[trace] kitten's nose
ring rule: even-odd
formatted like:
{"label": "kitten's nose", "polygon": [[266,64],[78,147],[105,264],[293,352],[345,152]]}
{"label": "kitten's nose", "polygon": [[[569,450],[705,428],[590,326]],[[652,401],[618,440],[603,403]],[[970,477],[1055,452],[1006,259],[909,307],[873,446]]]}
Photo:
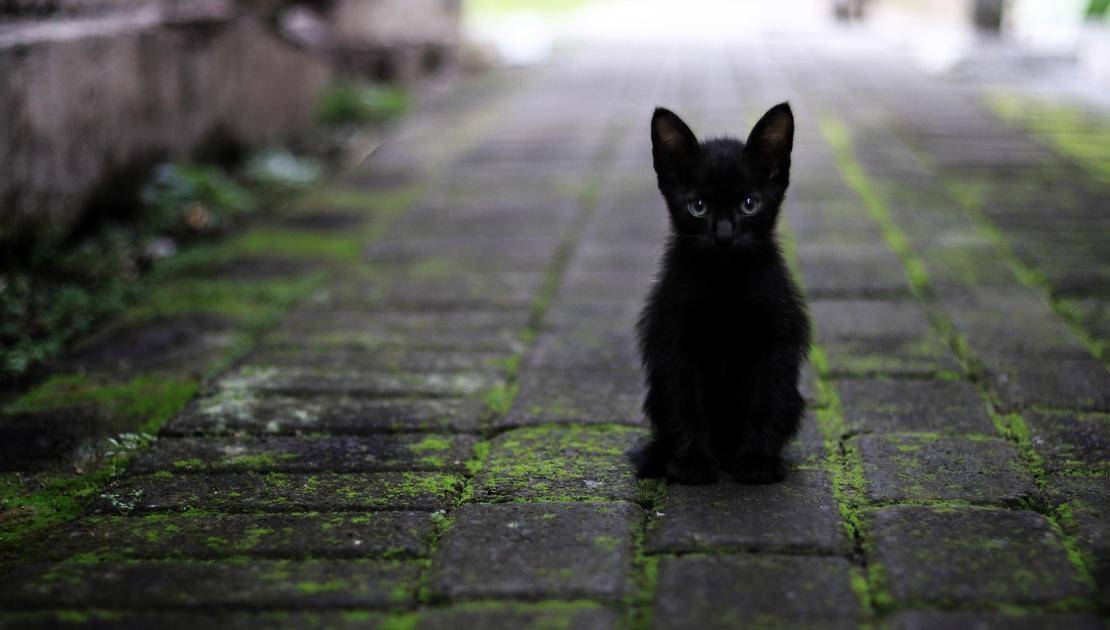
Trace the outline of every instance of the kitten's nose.
{"label": "kitten's nose", "polygon": [[715,238],[718,243],[726,243],[731,241],[733,237],[733,226],[729,221],[725,220],[717,221],[715,232]]}

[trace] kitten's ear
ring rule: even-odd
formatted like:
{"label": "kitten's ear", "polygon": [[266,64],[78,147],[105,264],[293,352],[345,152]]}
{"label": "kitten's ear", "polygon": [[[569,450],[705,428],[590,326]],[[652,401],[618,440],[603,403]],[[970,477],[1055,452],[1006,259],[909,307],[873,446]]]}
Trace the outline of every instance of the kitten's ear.
{"label": "kitten's ear", "polygon": [[698,154],[699,146],[697,139],[688,126],[674,113],[664,108],[656,108],[651,121],[651,132],[653,159],[656,172],[660,175],[676,175],[685,170],[686,165]]}
{"label": "kitten's ear", "polygon": [[744,150],[747,154],[753,157],[766,168],[772,178],[784,169],[788,169],[794,134],[794,120],[792,112],[788,104],[784,102],[773,107],[758,121],[751,131]]}

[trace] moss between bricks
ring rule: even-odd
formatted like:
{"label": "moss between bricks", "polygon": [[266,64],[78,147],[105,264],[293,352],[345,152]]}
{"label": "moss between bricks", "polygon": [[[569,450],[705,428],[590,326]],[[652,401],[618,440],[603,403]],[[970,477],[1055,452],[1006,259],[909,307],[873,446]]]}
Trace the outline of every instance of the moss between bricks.
{"label": "moss between bricks", "polygon": [[[902,261],[915,296],[926,302],[931,293],[928,277],[920,260],[910,248],[903,232],[891,219],[884,200],[856,158],[847,129],[836,119],[824,115],[821,120],[820,131],[833,149],[843,178],[858,195],[880,228],[888,244]],[[944,315],[934,310],[931,318],[934,325],[948,341],[985,400],[999,433],[1016,443],[1025,460],[1027,469],[1043,489],[1044,473],[1029,442],[1027,429],[1019,414],[1002,417],[995,411],[999,406],[984,386],[982,361],[971,352],[967,342]],[[1056,512],[1029,505],[1044,516],[1057,535],[1081,581],[1093,586],[1088,560],[1079,550],[1078,543],[1061,529]],[[879,608],[887,607],[889,596],[882,588],[882,567],[868,567],[871,601]],[[860,471],[859,477],[850,479],[853,485],[859,484],[854,494],[861,496],[864,480]],[[943,508],[947,504],[958,506],[964,504],[957,502],[931,501],[927,504]],[[857,454],[853,454],[850,446],[845,446],[845,453],[856,460],[855,470],[861,470]],[[860,536],[857,540],[865,549],[868,541]],[[858,510],[849,511],[859,524]],[[1021,280],[1021,270],[1014,270]],[[972,193],[962,191],[965,198]],[[821,374],[827,374],[827,365]]]}
{"label": "moss between bricks", "polygon": [[[151,436],[192,398],[198,387],[194,379],[144,376],[122,383],[96,383],[86,376],[72,374],[54,376],[8,405],[5,411],[13,413],[28,413],[80,407],[93,408],[111,416],[124,418],[135,425],[133,436]],[[147,437],[134,442],[133,448],[120,448],[106,458],[94,469],[83,475],[51,474],[41,478],[42,489],[28,493],[10,483],[0,486],[4,494],[0,496],[0,553],[6,554],[14,550],[30,535],[46,527],[75,518],[86,501],[95,496],[99,489],[129,461],[139,443],[151,439]]]}

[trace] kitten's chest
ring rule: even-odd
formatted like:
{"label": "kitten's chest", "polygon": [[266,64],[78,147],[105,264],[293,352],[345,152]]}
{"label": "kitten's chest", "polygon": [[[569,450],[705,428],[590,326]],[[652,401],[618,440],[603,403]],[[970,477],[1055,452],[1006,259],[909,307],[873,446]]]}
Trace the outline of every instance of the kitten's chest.
{"label": "kitten's chest", "polygon": [[772,335],[772,323],[768,309],[755,302],[734,297],[725,299],[716,297],[692,302],[684,311],[686,316],[683,326],[687,349],[703,361],[722,364],[737,364],[762,352],[767,347]]}

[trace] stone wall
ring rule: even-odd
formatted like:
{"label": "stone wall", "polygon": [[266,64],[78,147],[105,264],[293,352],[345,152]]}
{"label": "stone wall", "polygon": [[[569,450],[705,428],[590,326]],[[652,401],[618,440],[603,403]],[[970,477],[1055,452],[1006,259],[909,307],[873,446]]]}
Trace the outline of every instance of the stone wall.
{"label": "stone wall", "polygon": [[[140,176],[162,159],[187,155],[214,134],[247,145],[280,141],[306,128],[312,121],[320,94],[340,66],[387,78],[408,79],[442,62],[443,53],[428,63],[427,50],[445,50],[457,44],[457,2],[438,0],[409,3],[404,0],[345,0],[305,3],[320,16],[315,42],[284,34],[279,25],[283,0],[0,0],[0,173],[0,242],[65,236],[86,207],[93,191],[117,185],[121,173]],[[396,62],[413,56],[417,50],[417,62]]]}

